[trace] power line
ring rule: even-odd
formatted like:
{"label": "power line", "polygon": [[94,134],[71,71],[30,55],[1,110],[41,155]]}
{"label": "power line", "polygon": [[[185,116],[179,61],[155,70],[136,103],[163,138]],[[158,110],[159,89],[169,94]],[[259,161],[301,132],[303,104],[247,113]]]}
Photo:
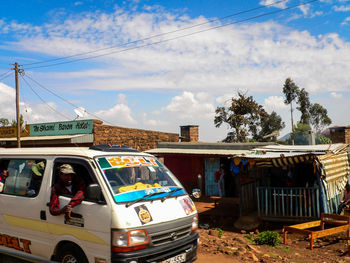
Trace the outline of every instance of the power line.
{"label": "power line", "polygon": [[71,118],[66,116],[62,113],[58,111],[57,111],[46,102],[33,88],[26,80],[22,75],[20,75],[21,77],[28,86],[37,97],[44,103],[53,111],[60,115],[69,120],[71,120]]}
{"label": "power line", "polygon": [[232,17],[251,12],[271,6],[279,4],[287,1],[289,0],[282,0],[254,8],[238,12],[233,14],[218,18],[210,20],[206,22],[201,23],[186,27],[167,32],[154,35],[144,38],[132,41],[127,42],[119,45],[115,45],[108,47],[80,53],[68,56],[53,59],[42,61],[25,64],[23,65],[26,66],[34,65],[52,62],[66,59],[94,53],[102,51],[116,48],[121,47],[132,44],[134,44],[154,38],[178,32],[183,31],[197,27],[207,24],[226,19]]}
{"label": "power line", "polygon": [[13,70],[9,70],[9,71],[1,75],[0,76],[1,77],[3,78],[0,78],[0,82],[1,81],[10,76],[10,74],[11,76],[13,72],[11,71]]}
{"label": "power line", "polygon": [[258,15],[248,18],[232,22],[225,24],[194,32],[179,36],[150,43],[139,46],[129,48],[110,52],[98,55],[83,58],[67,61],[52,64],[26,68],[27,69],[34,69],[39,68],[50,67],[65,64],[72,63],[80,61],[92,59],[100,57],[124,52],[149,46],[150,46],[178,39],[190,36],[201,33],[220,28],[230,25],[236,24],[249,21],[255,19],[270,15],[279,13],[292,9],[315,2],[320,0],[312,0],[310,1],[295,5],[285,8],[270,12]]}
{"label": "power line", "polygon": [[[74,108],[78,108],[79,106],[76,105],[65,99],[59,95],[50,90],[44,86],[42,85],[34,79],[27,75],[24,75],[32,81],[36,83],[39,86],[53,95],[57,97],[66,103],[74,107]],[[114,124],[108,121],[107,121],[96,115],[87,111],[86,111],[88,114],[98,119],[103,121],[103,122],[111,125],[115,125]]]}

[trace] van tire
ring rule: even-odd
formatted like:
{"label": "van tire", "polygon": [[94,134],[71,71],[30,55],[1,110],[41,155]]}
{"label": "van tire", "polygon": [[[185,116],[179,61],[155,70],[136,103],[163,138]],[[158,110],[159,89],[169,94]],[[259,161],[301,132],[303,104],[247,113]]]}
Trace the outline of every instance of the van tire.
{"label": "van tire", "polygon": [[84,253],[79,247],[75,245],[70,243],[66,243],[59,248],[57,255],[57,261],[61,263],[88,263],[88,262]]}

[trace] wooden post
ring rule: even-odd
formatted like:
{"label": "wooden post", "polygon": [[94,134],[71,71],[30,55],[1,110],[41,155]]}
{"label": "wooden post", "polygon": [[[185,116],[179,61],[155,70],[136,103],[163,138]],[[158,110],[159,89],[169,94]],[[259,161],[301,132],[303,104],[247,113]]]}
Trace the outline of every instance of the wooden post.
{"label": "wooden post", "polygon": [[321,215],[321,230],[324,230],[324,224],[325,226],[324,219],[325,217],[323,213]]}
{"label": "wooden post", "polygon": [[348,228],[347,233],[347,240],[348,252],[348,256],[350,256],[350,228]]}
{"label": "wooden post", "polygon": [[310,236],[310,250],[313,250],[313,233],[311,233]]}
{"label": "wooden post", "polygon": [[287,244],[287,231],[283,229],[284,233],[284,244]]}

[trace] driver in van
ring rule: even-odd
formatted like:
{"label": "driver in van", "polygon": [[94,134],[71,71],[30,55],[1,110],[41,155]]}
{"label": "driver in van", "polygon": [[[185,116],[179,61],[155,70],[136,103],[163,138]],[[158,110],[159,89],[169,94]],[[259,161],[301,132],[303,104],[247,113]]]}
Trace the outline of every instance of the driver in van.
{"label": "driver in van", "polygon": [[[79,178],[76,174],[73,168],[70,164],[62,164],[58,170],[58,181],[53,187],[51,191],[51,195],[49,207],[50,212],[52,215],[56,215],[65,214],[65,219],[71,219],[72,208],[80,204],[84,200],[85,196],[86,185],[85,185],[84,181]],[[70,201],[69,204],[61,208],[59,201],[59,195],[69,195],[73,196]]]}

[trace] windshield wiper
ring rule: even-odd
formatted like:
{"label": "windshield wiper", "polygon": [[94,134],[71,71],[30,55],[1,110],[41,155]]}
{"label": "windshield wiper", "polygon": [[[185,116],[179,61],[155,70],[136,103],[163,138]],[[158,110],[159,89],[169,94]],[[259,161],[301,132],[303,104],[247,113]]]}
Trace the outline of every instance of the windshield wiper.
{"label": "windshield wiper", "polygon": [[174,193],[178,191],[184,189],[182,188],[176,188],[172,190],[168,192],[167,191],[168,195],[163,197],[162,198],[161,200],[162,202],[168,198]]}
{"label": "windshield wiper", "polygon": [[164,193],[168,193],[169,192],[162,191],[160,192],[156,192],[145,195],[142,197],[138,199],[131,201],[126,204],[126,207],[128,207],[136,203],[145,199],[145,198],[154,196],[160,194]]}

